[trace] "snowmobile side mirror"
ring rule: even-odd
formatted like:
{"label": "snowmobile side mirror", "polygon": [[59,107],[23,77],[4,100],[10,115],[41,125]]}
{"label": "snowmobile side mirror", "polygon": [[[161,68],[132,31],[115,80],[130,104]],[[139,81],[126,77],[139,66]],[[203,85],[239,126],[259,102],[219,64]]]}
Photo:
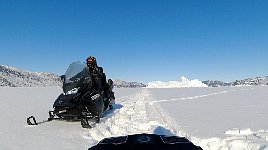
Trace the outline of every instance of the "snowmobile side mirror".
{"label": "snowmobile side mirror", "polygon": [[64,85],[66,80],[66,76],[65,75],[61,75],[60,77],[63,84]]}
{"label": "snowmobile side mirror", "polygon": [[66,91],[66,87],[65,86],[66,80],[66,76],[65,75],[61,75],[60,77],[63,84],[62,87],[65,94]]}
{"label": "snowmobile side mirror", "polygon": [[60,77],[62,81],[64,81],[66,76],[65,75],[61,75]]}

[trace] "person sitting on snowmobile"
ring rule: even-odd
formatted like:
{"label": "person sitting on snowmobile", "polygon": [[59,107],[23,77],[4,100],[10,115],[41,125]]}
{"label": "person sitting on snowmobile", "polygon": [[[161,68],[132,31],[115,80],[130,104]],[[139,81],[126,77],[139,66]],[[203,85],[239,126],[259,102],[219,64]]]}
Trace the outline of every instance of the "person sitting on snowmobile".
{"label": "person sitting on snowmobile", "polygon": [[104,83],[106,83],[106,77],[104,73],[103,72],[103,68],[97,66],[97,62],[95,57],[94,57],[91,56],[87,58],[86,61],[88,69],[86,73],[86,74],[90,76],[92,80],[92,89],[90,90],[95,90],[100,92],[101,93],[105,92],[104,91]]}
{"label": "person sitting on snowmobile", "polygon": [[[105,103],[110,103],[111,100],[114,100],[114,92],[112,92],[113,81],[110,79],[109,79],[107,84],[106,77],[106,76],[104,72],[103,73],[103,68],[98,66],[97,63],[96,58],[92,56],[89,56],[86,60],[87,66],[88,72],[87,70],[87,75],[91,76],[92,82],[91,90],[95,90],[99,92],[103,97],[107,98],[108,101],[105,101]],[[108,107],[107,104],[106,107]]]}

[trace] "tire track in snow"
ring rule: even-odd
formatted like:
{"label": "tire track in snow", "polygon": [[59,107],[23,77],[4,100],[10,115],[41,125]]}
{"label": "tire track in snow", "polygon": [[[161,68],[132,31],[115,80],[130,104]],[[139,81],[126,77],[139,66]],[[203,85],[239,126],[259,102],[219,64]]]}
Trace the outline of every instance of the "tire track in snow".
{"label": "tire track in snow", "polygon": [[[235,89],[227,91],[226,90],[224,91],[211,93],[209,94],[199,95],[186,97],[175,99],[177,98],[171,99],[167,99],[153,100],[149,102],[151,103],[157,103],[166,102],[175,101],[190,100],[201,98],[206,97],[212,96],[216,95],[225,94],[229,92],[235,92],[239,90],[233,90]],[[251,88],[247,89],[239,89],[242,91],[246,91],[256,89],[254,88]]]}
{"label": "tire track in snow", "polygon": [[199,98],[212,96],[215,95],[224,94],[228,92],[229,91],[222,91],[220,92],[213,93],[209,94],[201,95],[186,97],[177,99],[169,99],[155,100],[149,102],[152,103],[159,103],[164,102],[177,101],[186,100],[190,100]]}

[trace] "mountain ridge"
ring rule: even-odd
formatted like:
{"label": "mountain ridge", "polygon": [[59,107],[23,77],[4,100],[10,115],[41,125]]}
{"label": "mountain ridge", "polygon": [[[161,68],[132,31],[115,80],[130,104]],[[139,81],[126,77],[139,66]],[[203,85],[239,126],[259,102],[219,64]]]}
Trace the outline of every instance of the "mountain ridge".
{"label": "mountain ridge", "polygon": [[268,85],[268,76],[265,76],[261,77],[256,77],[248,78],[240,80],[236,80],[231,82],[224,82],[216,80],[210,80],[202,81],[202,82],[210,87],[214,87],[229,86],[255,86],[264,85]]}
{"label": "mountain ridge", "polygon": [[[18,68],[6,65],[0,65],[0,86],[17,87],[40,87],[51,86],[62,86],[62,82],[59,76],[55,74],[51,73],[43,72],[32,72],[28,71]],[[224,82],[217,80],[209,80],[203,81],[201,82],[205,84],[209,87],[235,86],[253,86],[264,85],[268,86],[268,76],[264,76],[262,77],[256,77],[239,80],[236,80],[232,82]],[[142,83],[136,82],[129,82],[118,79],[114,79],[114,87],[117,88],[135,88],[146,87],[147,85]]]}
{"label": "mountain ridge", "polygon": [[[59,76],[55,74],[51,73],[41,72],[32,72],[28,71],[18,68],[6,65],[0,65],[0,86],[17,87],[33,87],[58,86],[62,86],[62,82]],[[132,88],[145,87],[146,85],[142,83],[136,82],[129,82],[118,79],[114,79],[114,87],[119,88],[123,87]]]}
{"label": "mountain ridge", "polygon": [[37,87],[42,86],[40,87],[53,86],[61,86],[61,81],[60,77],[52,73],[40,72],[34,72],[26,71],[22,69],[6,65],[0,65],[0,86],[19,87]]}

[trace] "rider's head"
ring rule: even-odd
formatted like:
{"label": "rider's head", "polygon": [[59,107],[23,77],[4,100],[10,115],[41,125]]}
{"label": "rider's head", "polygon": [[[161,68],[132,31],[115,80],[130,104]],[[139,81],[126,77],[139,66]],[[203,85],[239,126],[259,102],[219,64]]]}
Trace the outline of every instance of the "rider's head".
{"label": "rider's head", "polygon": [[88,57],[86,60],[87,65],[91,71],[92,70],[97,66],[96,58],[92,56]]}

